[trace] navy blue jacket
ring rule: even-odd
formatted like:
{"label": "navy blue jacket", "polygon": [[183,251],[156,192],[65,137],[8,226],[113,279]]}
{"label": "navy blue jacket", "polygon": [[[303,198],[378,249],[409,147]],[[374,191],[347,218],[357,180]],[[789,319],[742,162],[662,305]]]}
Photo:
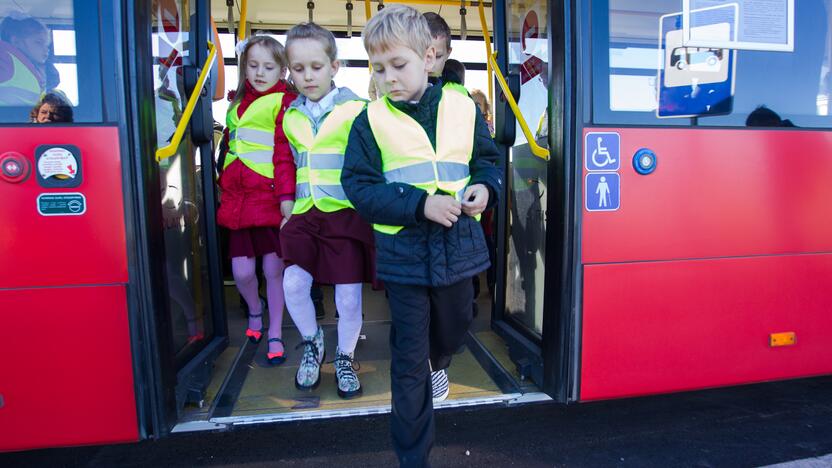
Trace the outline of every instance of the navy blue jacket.
{"label": "navy blue jacket", "polygon": [[[474,219],[463,214],[450,229],[424,218],[424,206],[428,192],[405,183],[387,183],[383,175],[381,154],[365,110],[355,119],[350,133],[341,180],[344,190],[359,214],[370,223],[405,226],[396,236],[375,232],[377,275],[383,281],[404,284],[427,286],[445,286],[473,276],[488,268],[489,258],[485,238],[479,223]],[[469,164],[471,178],[468,185],[483,184],[489,189],[489,207],[494,205],[502,191],[503,177],[497,165],[498,153],[482,115],[477,111],[476,116],[472,157]],[[439,86],[430,86],[417,104],[393,101],[393,105],[417,121],[424,129],[435,149],[437,113],[442,90]]]}

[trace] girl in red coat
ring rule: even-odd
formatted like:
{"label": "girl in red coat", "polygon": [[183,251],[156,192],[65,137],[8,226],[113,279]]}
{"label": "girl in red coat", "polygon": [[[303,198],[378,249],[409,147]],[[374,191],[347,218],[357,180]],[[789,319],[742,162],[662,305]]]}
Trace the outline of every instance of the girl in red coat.
{"label": "girl in red coat", "polygon": [[292,212],[295,189],[295,168],[292,154],[282,127],[284,111],[297,96],[288,90],[284,80],[287,62],[284,47],[276,40],[268,36],[254,36],[246,43],[239,60],[239,86],[227,115],[226,136],[228,148],[219,182],[222,192],[217,218],[219,224],[229,229],[229,253],[232,260],[232,272],[240,293],[248,305],[249,313],[247,335],[250,341],[258,343],[262,337],[264,303],[259,300],[255,258],[262,255],[269,311],[268,359],[274,366],[285,361],[281,329],[284,300],[282,284],[284,266],[280,249],[279,230]]}

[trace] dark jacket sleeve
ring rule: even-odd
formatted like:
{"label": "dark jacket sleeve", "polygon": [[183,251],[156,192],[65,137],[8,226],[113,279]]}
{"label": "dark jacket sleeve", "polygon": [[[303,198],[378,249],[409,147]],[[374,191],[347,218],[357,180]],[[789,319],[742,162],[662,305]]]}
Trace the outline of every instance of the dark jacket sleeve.
{"label": "dark jacket sleeve", "polygon": [[387,183],[383,175],[380,151],[370,128],[366,109],[354,121],[349,136],[341,178],[342,185],[349,199],[361,217],[370,223],[407,226],[417,225],[419,221],[417,211],[421,201],[428,194],[423,190],[403,183]]}
{"label": "dark jacket sleeve", "polygon": [[489,199],[487,208],[494,206],[502,194],[504,182],[502,171],[498,166],[499,153],[481,113],[477,110],[476,117],[472,156],[469,166],[471,177],[468,185],[483,184],[489,189]]}
{"label": "dark jacket sleeve", "polygon": [[223,129],[223,135],[219,147],[219,156],[217,162],[217,171],[218,175],[221,174],[224,169],[226,157],[229,150],[229,131],[227,127]]}

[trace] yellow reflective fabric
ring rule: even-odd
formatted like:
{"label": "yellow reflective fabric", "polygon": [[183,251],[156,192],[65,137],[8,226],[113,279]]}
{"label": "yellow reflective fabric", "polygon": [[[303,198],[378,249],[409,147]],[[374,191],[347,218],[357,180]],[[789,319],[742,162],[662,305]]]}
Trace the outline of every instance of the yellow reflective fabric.
{"label": "yellow reflective fabric", "polygon": [[[460,201],[470,179],[469,164],[472,155],[476,112],[475,104],[463,86],[449,83],[443,86],[437,115],[436,132],[436,150],[434,150],[428,135],[417,121],[393,106],[386,97],[368,104],[368,120],[381,153],[384,176],[388,183],[401,182],[423,189],[432,195],[441,192],[454,196]],[[404,227],[375,224],[373,228],[380,232],[393,235]]]}
{"label": "yellow reflective fabric", "polygon": [[273,93],[259,98],[252,102],[241,117],[237,117],[238,102],[228,112],[226,122],[229,133],[229,150],[225,160],[224,168],[237,159],[241,160],[248,168],[261,175],[268,178],[274,178],[273,154],[274,150],[274,137],[276,126],[275,121],[280,109],[284,93]]}
{"label": "yellow reflective fabric", "polygon": [[13,70],[12,75],[9,79],[0,83],[0,104],[7,106],[24,105],[35,105],[40,98],[41,90],[37,76],[18,58],[10,52],[9,57],[12,63]]}
{"label": "yellow reflective fabric", "polygon": [[301,110],[294,108],[287,109],[283,122],[284,133],[296,152],[296,197],[293,214],[305,213],[313,206],[324,212],[332,212],[347,208],[353,208],[342,187],[340,181],[348,138],[353,121],[364,108],[365,101],[353,100],[336,105],[326,118],[315,135],[310,120]]}

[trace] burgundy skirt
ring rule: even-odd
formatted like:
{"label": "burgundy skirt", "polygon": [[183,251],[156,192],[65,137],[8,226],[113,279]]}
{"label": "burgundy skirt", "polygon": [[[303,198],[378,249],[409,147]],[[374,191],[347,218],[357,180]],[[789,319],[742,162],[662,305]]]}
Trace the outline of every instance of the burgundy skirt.
{"label": "burgundy skirt", "polygon": [[279,231],[278,227],[252,227],[233,230],[229,230],[229,245],[228,252],[230,258],[239,257],[257,257],[271,253],[275,253],[281,257],[281,249]]}
{"label": "burgundy skirt", "polygon": [[311,274],[316,282],[326,284],[375,283],[375,255],[373,229],[352,209],[344,209],[330,213],[323,212],[314,207],[302,214],[292,216],[280,232],[280,240],[286,266],[296,264]]}

